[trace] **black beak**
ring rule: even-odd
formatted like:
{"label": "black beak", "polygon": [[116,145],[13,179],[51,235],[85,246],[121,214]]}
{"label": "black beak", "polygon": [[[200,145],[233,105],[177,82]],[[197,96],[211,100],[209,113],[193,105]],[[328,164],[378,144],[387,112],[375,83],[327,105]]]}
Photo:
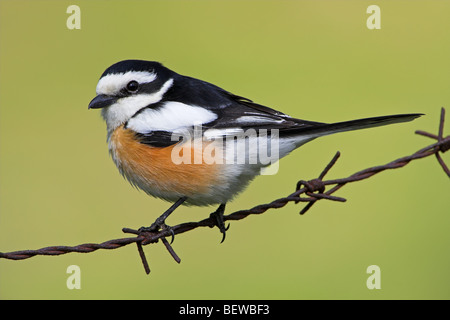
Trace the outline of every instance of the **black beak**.
{"label": "black beak", "polygon": [[97,96],[89,103],[88,109],[98,109],[110,106],[111,105],[117,101],[117,97],[109,96],[101,94]]}

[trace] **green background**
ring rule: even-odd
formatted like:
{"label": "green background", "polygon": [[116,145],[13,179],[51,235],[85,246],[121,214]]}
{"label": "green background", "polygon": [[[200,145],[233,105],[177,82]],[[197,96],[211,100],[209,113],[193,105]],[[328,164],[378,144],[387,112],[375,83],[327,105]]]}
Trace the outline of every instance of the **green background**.
{"label": "green background", "polygon": [[[123,237],[121,228],[149,225],[169,204],[136,191],[119,175],[107,152],[105,125],[97,111],[86,107],[95,94],[96,82],[106,67],[120,60],[130,58],[160,61],[175,71],[211,82],[228,90],[302,119],[333,122],[386,114],[421,112],[427,115],[410,123],[324,137],[302,147],[281,161],[278,175],[258,177],[251,186],[227,207],[227,213],[248,208],[292,193],[298,180],[315,178],[338,149],[343,155],[327,178],[342,178],[369,166],[379,165],[409,154],[433,142],[427,138],[414,135],[416,128],[436,132],[441,106],[450,107],[450,1],[33,1],[0,1],[0,251],[4,252],[56,245],[74,245]],[[36,257],[21,261],[0,260],[0,299],[450,299],[450,214],[449,180],[432,156],[397,170],[382,173],[370,179],[346,186],[335,195],[347,198],[347,203],[319,202],[304,216],[297,215],[302,206],[293,204],[233,223],[223,244],[218,229],[199,229],[176,237],[173,247],[183,261],[178,266],[160,243],[144,247],[152,272],[145,276],[135,245],[109,251],[51,257]],[[206,218],[214,208],[181,208],[168,219],[169,225]],[[81,30],[68,30],[66,8],[73,3],[81,7]],[[381,7],[381,30],[368,30],[366,8],[373,3]],[[81,290],[68,290],[66,267],[74,264],[81,267]],[[381,270],[381,290],[368,290],[366,267],[377,264]]]}

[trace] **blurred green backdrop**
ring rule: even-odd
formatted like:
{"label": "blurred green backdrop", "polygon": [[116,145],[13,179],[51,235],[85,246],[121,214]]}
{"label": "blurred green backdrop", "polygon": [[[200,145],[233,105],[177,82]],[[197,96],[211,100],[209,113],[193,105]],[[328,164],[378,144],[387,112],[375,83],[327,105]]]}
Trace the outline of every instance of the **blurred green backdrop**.
{"label": "blurred green backdrop", "polygon": [[[370,166],[382,164],[412,153],[433,141],[413,134],[416,128],[436,132],[440,107],[450,108],[450,1],[59,1],[0,1],[0,252],[37,248],[52,245],[74,245],[123,237],[121,228],[149,225],[169,204],[136,191],[119,175],[107,152],[105,125],[97,111],[86,109],[94,95],[97,80],[106,67],[120,60],[132,58],[160,61],[179,73],[200,78],[299,118],[328,122],[395,113],[423,112],[427,115],[411,123],[331,136],[312,142],[281,161],[278,175],[260,177],[238,198],[228,206],[228,212],[251,207],[292,193],[297,180],[315,178],[337,150],[343,154],[328,178],[340,178]],[[22,261],[0,260],[0,299],[450,299],[449,180],[432,157],[398,170],[382,173],[368,180],[347,186],[336,194],[349,200],[345,203],[318,202],[306,216],[299,216],[300,205],[292,205],[232,224],[225,242],[219,245],[221,236],[217,229],[199,229],[176,237],[173,247],[183,261],[177,266],[161,244],[144,247],[153,273],[146,277],[134,245],[110,251],[52,257],[36,257]],[[169,218],[169,224],[203,219],[213,208],[182,208]],[[368,30],[366,8],[373,3],[381,7],[381,30]],[[67,267],[74,264],[81,267],[81,290],[66,289]],[[81,30],[68,30],[66,7],[76,3],[81,9]],[[377,264],[381,270],[381,290],[368,290],[366,267]]]}

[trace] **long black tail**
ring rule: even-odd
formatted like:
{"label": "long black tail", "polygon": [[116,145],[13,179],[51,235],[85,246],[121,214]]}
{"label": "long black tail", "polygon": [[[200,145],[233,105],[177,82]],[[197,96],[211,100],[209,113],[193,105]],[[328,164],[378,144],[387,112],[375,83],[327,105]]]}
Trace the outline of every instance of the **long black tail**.
{"label": "long black tail", "polygon": [[423,115],[424,114],[401,114],[397,115],[393,115],[376,117],[360,119],[348,121],[329,124],[319,124],[295,130],[297,132],[291,132],[295,135],[305,135],[309,136],[313,139],[322,136],[342,132],[382,126],[396,123],[407,122],[411,121]]}

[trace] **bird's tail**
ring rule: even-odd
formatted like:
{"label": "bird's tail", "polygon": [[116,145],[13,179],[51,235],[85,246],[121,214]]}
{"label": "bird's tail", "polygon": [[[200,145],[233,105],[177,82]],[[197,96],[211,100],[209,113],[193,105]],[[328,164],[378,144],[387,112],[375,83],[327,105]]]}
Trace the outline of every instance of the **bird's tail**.
{"label": "bird's tail", "polygon": [[309,127],[301,128],[295,131],[294,135],[308,136],[312,139],[323,136],[336,133],[375,127],[387,125],[397,123],[404,122],[408,122],[413,120],[419,117],[424,114],[400,114],[398,115],[393,115],[376,117],[360,119],[342,122],[334,123],[330,124],[322,123],[315,124]]}

